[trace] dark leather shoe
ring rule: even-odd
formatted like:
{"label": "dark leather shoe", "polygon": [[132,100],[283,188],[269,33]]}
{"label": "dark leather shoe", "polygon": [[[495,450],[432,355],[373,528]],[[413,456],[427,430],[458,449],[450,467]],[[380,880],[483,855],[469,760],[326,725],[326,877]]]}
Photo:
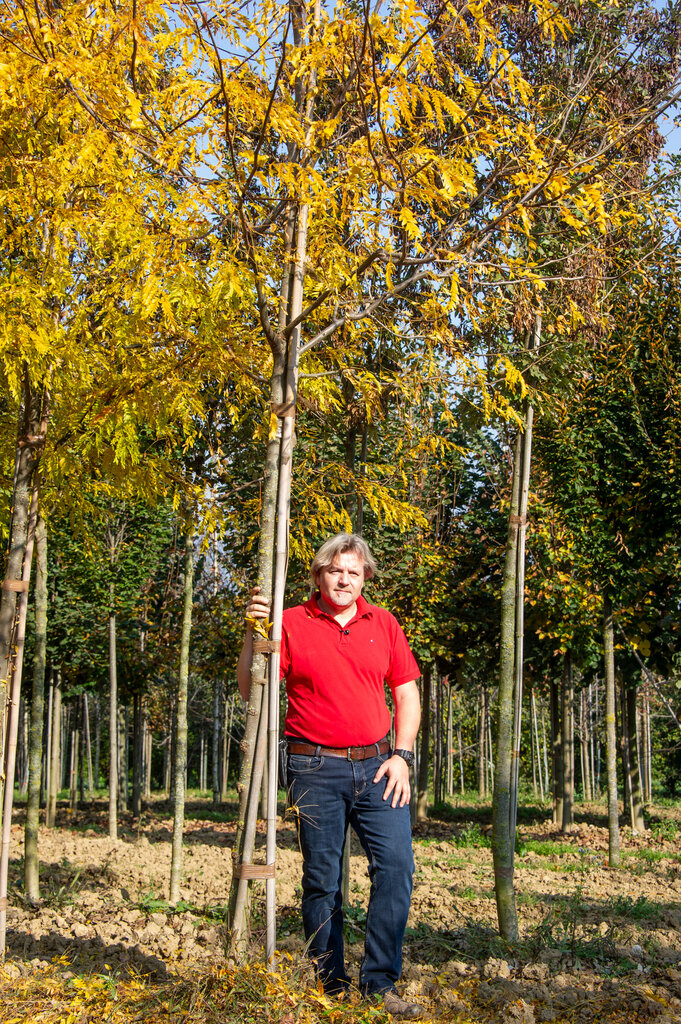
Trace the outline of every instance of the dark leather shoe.
{"label": "dark leather shoe", "polygon": [[381,996],[384,1007],[388,1013],[395,1017],[405,1018],[414,1020],[422,1018],[424,1014],[424,1009],[420,1004],[403,1000],[395,990],[389,990],[381,993]]}

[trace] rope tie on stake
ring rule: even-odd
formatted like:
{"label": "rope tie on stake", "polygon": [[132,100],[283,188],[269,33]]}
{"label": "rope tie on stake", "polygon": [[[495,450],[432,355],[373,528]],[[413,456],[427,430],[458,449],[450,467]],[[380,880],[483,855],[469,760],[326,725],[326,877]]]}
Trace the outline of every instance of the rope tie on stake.
{"label": "rope tie on stake", "polygon": [[234,869],[234,877],[247,880],[275,878],[275,862],[266,865],[240,864],[236,865]]}
{"label": "rope tie on stake", "polygon": [[2,581],[1,590],[20,593],[23,592],[28,592],[29,588],[29,580],[18,580],[6,578]]}
{"label": "rope tie on stake", "polygon": [[253,654],[264,653],[270,653],[279,652],[281,648],[281,642],[278,640],[261,640],[253,639]]}
{"label": "rope tie on stake", "polygon": [[512,514],[509,518],[509,522],[513,525],[527,525],[527,515],[518,515]]}
{"label": "rope tie on stake", "polygon": [[278,404],[276,403],[271,403],[271,412],[277,417],[281,419],[290,418],[295,419],[296,413],[295,403],[292,401]]}
{"label": "rope tie on stake", "polygon": [[45,441],[45,434],[32,435],[28,434],[18,439],[17,446],[21,449],[27,447],[36,447]]}

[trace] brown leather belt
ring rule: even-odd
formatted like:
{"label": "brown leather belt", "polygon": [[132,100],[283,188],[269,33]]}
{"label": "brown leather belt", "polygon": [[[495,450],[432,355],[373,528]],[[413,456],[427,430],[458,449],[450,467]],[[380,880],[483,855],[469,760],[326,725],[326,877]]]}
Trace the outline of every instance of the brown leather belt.
{"label": "brown leather belt", "polygon": [[390,746],[388,739],[384,739],[376,743],[364,746],[341,748],[329,748],[295,740],[288,740],[288,753],[312,756],[324,756],[341,757],[353,761],[360,761],[389,752]]}

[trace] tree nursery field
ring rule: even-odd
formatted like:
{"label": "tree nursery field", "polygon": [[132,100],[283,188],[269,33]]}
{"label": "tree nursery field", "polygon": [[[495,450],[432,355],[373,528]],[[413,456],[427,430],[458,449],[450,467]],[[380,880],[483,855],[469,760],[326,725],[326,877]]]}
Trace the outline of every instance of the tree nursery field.
{"label": "tree nursery field", "polygon": [[[277,873],[278,956],[276,970],[267,973],[258,947],[241,967],[225,959],[224,913],[231,877],[236,805],[215,813],[206,800],[188,801],[185,864],[178,904],[173,908],[167,903],[173,821],[164,805],[156,802],[139,820],[125,818],[118,843],[108,839],[105,805],[73,812],[60,808],[57,828],[40,830],[42,901],[36,908],[25,905],[20,885],[23,832],[20,815],[12,831],[7,961],[0,969],[0,995],[3,1024],[28,1021],[44,1024],[84,1024],[91,1021],[129,1022],[295,1022],[388,1020],[384,1012],[361,1001],[357,992],[346,1002],[336,1002],[317,990],[305,961],[299,907],[301,859],[292,822],[279,818]],[[416,883],[405,948],[403,988],[426,1005],[429,1018],[446,1021],[547,1022],[678,1021],[681,1016],[681,810],[677,807],[651,808],[649,829],[638,835],[623,827],[621,867],[607,868],[607,819],[603,804],[578,804],[575,823],[565,835],[557,829],[546,806],[521,807],[516,859],[516,886],[520,925],[520,941],[509,945],[498,938],[489,834],[491,808],[472,799],[439,806],[440,813],[415,826]],[[355,978],[362,951],[363,921],[368,893],[366,862],[354,838],[346,926],[350,970]],[[260,895],[254,892],[253,941],[259,945]]]}

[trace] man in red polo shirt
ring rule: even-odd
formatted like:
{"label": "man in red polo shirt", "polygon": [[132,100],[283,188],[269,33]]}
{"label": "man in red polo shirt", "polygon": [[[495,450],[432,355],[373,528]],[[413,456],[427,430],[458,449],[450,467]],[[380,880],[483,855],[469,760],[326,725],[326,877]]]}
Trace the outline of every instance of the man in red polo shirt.
{"label": "man in red polo shirt", "polygon": [[[360,969],[360,988],[365,995],[381,997],[387,1010],[395,1016],[419,1018],[423,1008],[400,998],[394,986],[401,973],[402,943],[409,910],[414,869],[409,809],[413,749],[420,721],[419,669],[400,626],[390,612],[369,603],[360,595],[365,581],[372,578],[377,568],[366,542],[356,535],[342,534],[325,541],[312,562],[311,577],[318,590],[308,602],[284,611],[281,656],[281,677],[285,678],[288,703],[284,730],[288,743],[287,775],[291,805],[296,808],[303,861],[303,923],[309,950],[327,992],[342,993],[349,983],[344,960],[342,898],[342,861],[347,824],[351,823],[368,857],[371,886],[365,938],[365,953]],[[236,673],[241,693],[245,700],[249,695],[253,631],[249,624]],[[269,603],[255,587],[246,614],[247,619],[268,619]],[[391,689],[395,710],[395,747],[392,751],[387,737],[392,719],[385,698],[385,682]]]}

